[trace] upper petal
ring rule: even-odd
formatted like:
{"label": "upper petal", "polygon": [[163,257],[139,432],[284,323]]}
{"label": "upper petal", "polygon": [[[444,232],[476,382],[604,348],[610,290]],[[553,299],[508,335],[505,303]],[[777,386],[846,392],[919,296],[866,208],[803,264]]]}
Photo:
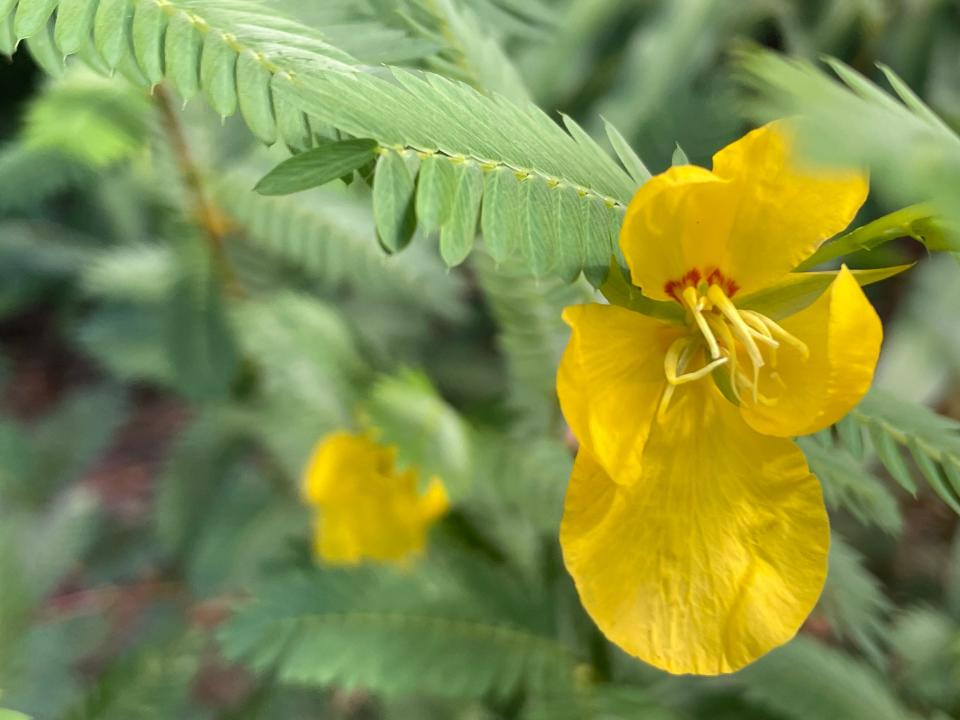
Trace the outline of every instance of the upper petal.
{"label": "upper petal", "polygon": [[[795,349],[783,345],[777,355],[777,368],[765,367],[761,373],[759,392],[775,401],[772,405],[741,406],[743,417],[754,429],[765,434],[788,437],[816,432],[837,422],[859,402],[870,387],[882,343],[882,324],[852,273],[844,266],[827,290],[810,306],[780,323],[784,328],[807,345],[810,356],[806,359]],[[771,372],[776,372],[782,382],[775,381]]]}
{"label": "upper petal", "polygon": [[789,128],[780,121],[754,130],[714,155],[712,172],[687,166],[672,168],[641,187],[628,208],[621,234],[621,246],[635,282],[651,298],[668,299],[664,285],[694,269],[705,275],[716,269],[745,293],[770,285],[808,257],[823,241],[841,231],[851,222],[868,194],[868,182],[864,174],[802,167],[793,151]]}
{"label": "upper petal", "polygon": [[314,505],[349,497],[355,492],[353,478],[392,472],[396,452],[394,448],[378,444],[368,434],[357,434],[338,430],[326,436],[315,446],[304,473],[302,492],[305,501]]}
{"label": "upper petal", "polygon": [[706,382],[687,386],[665,425],[655,424],[647,442],[640,477],[631,486],[613,482],[588,449],[580,448],[568,490],[560,537],[565,563],[576,583],[584,607],[607,637],[626,651],[655,666],[674,673],[718,674],[734,671],[792,638],[815,604],[826,578],[829,526],[819,484],[810,473],[803,454],[788,440],[759,435],[743,422],[738,413]]}
{"label": "upper petal", "polygon": [[567,307],[562,316],[572,329],[572,335],[560,363],[557,380],[557,391],[563,413],[572,431],[582,446],[587,447],[613,478],[627,482],[636,478],[645,441],[665,384],[663,363],[665,351],[682,330],[617,306],[590,304]]}

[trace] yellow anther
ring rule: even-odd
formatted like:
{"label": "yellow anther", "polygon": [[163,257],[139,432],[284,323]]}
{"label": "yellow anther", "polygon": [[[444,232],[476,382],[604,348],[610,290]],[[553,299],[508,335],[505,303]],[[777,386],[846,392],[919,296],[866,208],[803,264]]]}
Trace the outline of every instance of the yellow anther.
{"label": "yellow anther", "polygon": [[696,289],[688,286],[683,291],[682,296],[709,348],[711,359],[716,359],[720,357],[720,351],[717,341],[706,320],[703,314],[703,304],[702,300],[698,295]]}

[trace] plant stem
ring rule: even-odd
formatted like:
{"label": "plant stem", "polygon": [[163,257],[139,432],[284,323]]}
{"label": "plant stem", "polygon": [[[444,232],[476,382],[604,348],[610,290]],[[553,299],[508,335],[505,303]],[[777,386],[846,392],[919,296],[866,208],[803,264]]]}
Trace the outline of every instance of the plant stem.
{"label": "plant stem", "polygon": [[230,293],[236,295],[242,294],[242,288],[226,253],[225,241],[229,230],[229,222],[225,215],[210,201],[204,188],[200,173],[194,160],[184,131],[174,107],[169,93],[163,85],[157,85],[153,91],[153,96],[161,117],[163,128],[169,142],[192,206],[192,213],[194,220],[207,239],[213,261]]}

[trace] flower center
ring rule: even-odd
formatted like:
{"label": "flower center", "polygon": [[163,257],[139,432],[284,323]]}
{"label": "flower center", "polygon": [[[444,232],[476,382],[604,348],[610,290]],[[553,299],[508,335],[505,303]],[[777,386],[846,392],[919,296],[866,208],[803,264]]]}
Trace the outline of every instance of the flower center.
{"label": "flower center", "polygon": [[777,372],[777,353],[783,343],[790,346],[806,358],[810,354],[807,346],[768,317],[750,310],[739,310],[731,299],[739,286],[716,270],[704,275],[693,269],[678,281],[667,283],[665,290],[684,307],[691,332],[673,342],[665,355],[664,369],[668,384],[662,396],[658,411],[659,420],[665,416],[676,388],[680,385],[711,376],[726,397],[737,404],[747,402],[772,406],[777,400],[766,396],[759,391],[761,369],[766,368],[768,377],[782,387],[784,382]]}

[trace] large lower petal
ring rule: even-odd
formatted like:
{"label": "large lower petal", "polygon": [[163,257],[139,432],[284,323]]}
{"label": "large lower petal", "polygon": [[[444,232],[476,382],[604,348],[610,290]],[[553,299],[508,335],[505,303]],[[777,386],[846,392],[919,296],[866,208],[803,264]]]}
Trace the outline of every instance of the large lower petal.
{"label": "large lower petal", "polygon": [[811,254],[825,240],[848,226],[868,194],[868,183],[864,174],[803,167],[794,155],[787,125],[775,122],[755,130],[713,155],[713,172],[690,166],[673,167],[642,186],[628,207],[620,238],[623,253],[631,269],[633,281],[651,298],[668,299],[667,283],[679,281],[693,271],[705,277],[716,271],[728,281],[725,289],[750,293],[774,283]]}
{"label": "large lower petal", "polygon": [[572,335],[560,363],[557,381],[558,396],[565,418],[581,445],[589,450],[615,479],[626,482],[634,481],[639,471],[643,446],[665,385],[664,356],[672,341],[678,337],[682,330],[617,306],[590,304],[567,307],[562,316],[572,329]]}
{"label": "large lower petal", "polygon": [[744,419],[756,430],[765,434],[788,437],[816,432],[839,421],[861,400],[870,387],[882,343],[882,324],[852,273],[844,267],[827,290],[813,304],[782,322],[783,328],[805,343],[809,351],[807,358],[789,345],[783,345],[777,355],[777,367],[764,367],[760,377],[760,392],[774,403],[741,406]]}
{"label": "large lower petal", "polygon": [[588,450],[580,449],[567,493],[560,538],[566,565],[575,581],[584,607],[607,637],[630,654],[672,673],[720,674],[734,671],[792,638],[817,601],[826,575],[829,527],[819,484],[809,471],[804,456],[791,441],[761,435],[752,430],[708,382],[686,387],[665,424],[655,424],[646,445],[641,475],[633,485],[614,483]]}

